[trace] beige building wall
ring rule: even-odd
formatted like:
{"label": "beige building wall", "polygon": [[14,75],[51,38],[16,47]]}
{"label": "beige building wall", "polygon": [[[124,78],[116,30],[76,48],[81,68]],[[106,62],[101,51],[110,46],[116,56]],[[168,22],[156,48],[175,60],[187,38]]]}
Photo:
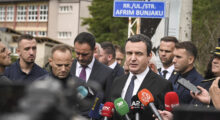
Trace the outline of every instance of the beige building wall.
{"label": "beige building wall", "polygon": [[[51,0],[49,4],[49,21],[48,30],[49,31],[48,36],[54,39],[58,39],[61,42],[72,46],[73,45],[73,41],[75,37],[78,33],[79,25],[79,2],[78,0],[74,1],[61,1],[59,2],[55,0]],[[52,19],[50,19],[50,18],[54,18]]]}
{"label": "beige building wall", "polygon": [[0,31],[0,36],[1,42],[9,48],[9,44],[12,40],[12,36],[11,35],[4,32]]}
{"label": "beige building wall", "polygon": [[[37,52],[36,56],[35,63],[42,67],[43,67],[45,63],[44,59],[45,55],[45,49],[44,44],[46,43],[38,43],[37,46]],[[49,50],[48,52],[50,52]]]}
{"label": "beige building wall", "polygon": [[59,5],[57,0],[51,0],[49,1],[49,5],[48,12],[49,10],[48,17],[48,37],[55,39],[57,39],[57,22],[58,8]]}

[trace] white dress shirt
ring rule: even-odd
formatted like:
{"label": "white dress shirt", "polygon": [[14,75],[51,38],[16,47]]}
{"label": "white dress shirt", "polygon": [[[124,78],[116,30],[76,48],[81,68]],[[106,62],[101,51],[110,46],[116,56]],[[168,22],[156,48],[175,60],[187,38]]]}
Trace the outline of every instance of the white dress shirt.
{"label": "white dress shirt", "polygon": [[116,67],[117,63],[116,61],[110,65],[108,66],[112,69],[114,69]]}
{"label": "white dress shirt", "polygon": [[[86,82],[87,82],[89,78],[94,64],[95,59],[93,56],[92,62],[91,60],[90,65],[89,63],[86,69]],[[76,75],[78,78],[82,69],[82,67],[78,61],[77,60],[76,67]]]}
{"label": "white dress shirt", "polygon": [[[138,91],[138,90],[140,87],[145,77],[149,71],[149,67],[147,67],[144,72],[140,73],[141,74],[136,74],[137,79],[135,80],[134,81],[134,88],[132,96],[136,95]],[[134,74],[133,75],[130,71],[129,73],[129,76],[122,91],[121,96],[123,99],[124,99],[126,92],[131,81],[131,79]]]}
{"label": "white dress shirt", "polygon": [[170,67],[166,69],[163,67],[161,67],[161,73],[163,76],[163,71],[166,70],[168,71],[166,75],[166,78],[164,78],[168,80],[172,74],[174,70],[174,65],[173,65],[171,66]]}

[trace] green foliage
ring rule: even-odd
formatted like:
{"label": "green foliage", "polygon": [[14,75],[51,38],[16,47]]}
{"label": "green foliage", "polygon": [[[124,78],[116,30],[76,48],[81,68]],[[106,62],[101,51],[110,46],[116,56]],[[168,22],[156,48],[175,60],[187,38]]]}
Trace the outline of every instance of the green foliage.
{"label": "green foliage", "polygon": [[123,46],[127,37],[128,19],[129,18],[117,18],[113,17],[113,0],[93,0],[91,6],[89,6],[89,10],[91,15],[92,15],[92,18],[83,18],[83,25],[89,25],[89,29],[88,30],[96,37],[96,41],[100,43],[104,41],[110,41],[114,44],[117,44]]}
{"label": "green foliage", "polygon": [[11,60],[13,64],[19,57],[17,56],[11,55]]}
{"label": "green foliage", "polygon": [[218,40],[217,40],[220,36],[220,8],[220,0],[193,0],[193,6],[192,25],[192,42],[197,46],[198,50],[198,57],[196,65],[197,68],[199,69],[200,73],[203,73],[206,68],[206,64],[207,65],[211,55],[210,56],[210,51],[214,50],[217,45],[218,47]]}

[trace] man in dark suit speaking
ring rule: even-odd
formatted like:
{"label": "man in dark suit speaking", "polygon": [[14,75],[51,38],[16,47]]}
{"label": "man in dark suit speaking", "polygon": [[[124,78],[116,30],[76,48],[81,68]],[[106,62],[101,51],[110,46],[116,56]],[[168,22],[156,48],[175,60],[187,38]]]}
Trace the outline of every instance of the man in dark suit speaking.
{"label": "man in dark suit speaking", "polygon": [[[145,88],[149,90],[152,94],[153,95],[155,100],[154,103],[158,110],[159,109],[164,109],[164,97],[165,93],[171,91],[172,89],[172,84],[155,73],[148,67],[149,60],[151,59],[152,53],[151,55],[152,44],[149,38],[146,36],[142,34],[138,34],[138,35],[131,36],[126,42],[125,50],[126,54],[126,61],[125,61],[128,66],[130,71],[128,75],[124,75],[114,80],[110,94],[111,99],[109,100],[113,101],[118,98],[121,97],[130,105],[132,96],[135,95],[141,90]],[[140,114],[140,119],[142,120],[146,119],[150,120],[155,118],[152,118],[152,113],[149,107],[145,107],[147,108],[141,113]],[[113,117],[114,120],[118,120],[122,119],[116,112]],[[134,116],[131,112],[127,115],[133,120]]]}

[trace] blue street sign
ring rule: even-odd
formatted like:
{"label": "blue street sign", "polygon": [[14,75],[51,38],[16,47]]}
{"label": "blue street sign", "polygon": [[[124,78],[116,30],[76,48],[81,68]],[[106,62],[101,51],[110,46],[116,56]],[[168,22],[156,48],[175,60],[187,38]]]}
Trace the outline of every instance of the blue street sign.
{"label": "blue street sign", "polygon": [[163,2],[157,2],[139,1],[114,1],[114,5],[113,16],[116,17],[133,17],[150,18],[164,18],[165,16],[165,3]]}

